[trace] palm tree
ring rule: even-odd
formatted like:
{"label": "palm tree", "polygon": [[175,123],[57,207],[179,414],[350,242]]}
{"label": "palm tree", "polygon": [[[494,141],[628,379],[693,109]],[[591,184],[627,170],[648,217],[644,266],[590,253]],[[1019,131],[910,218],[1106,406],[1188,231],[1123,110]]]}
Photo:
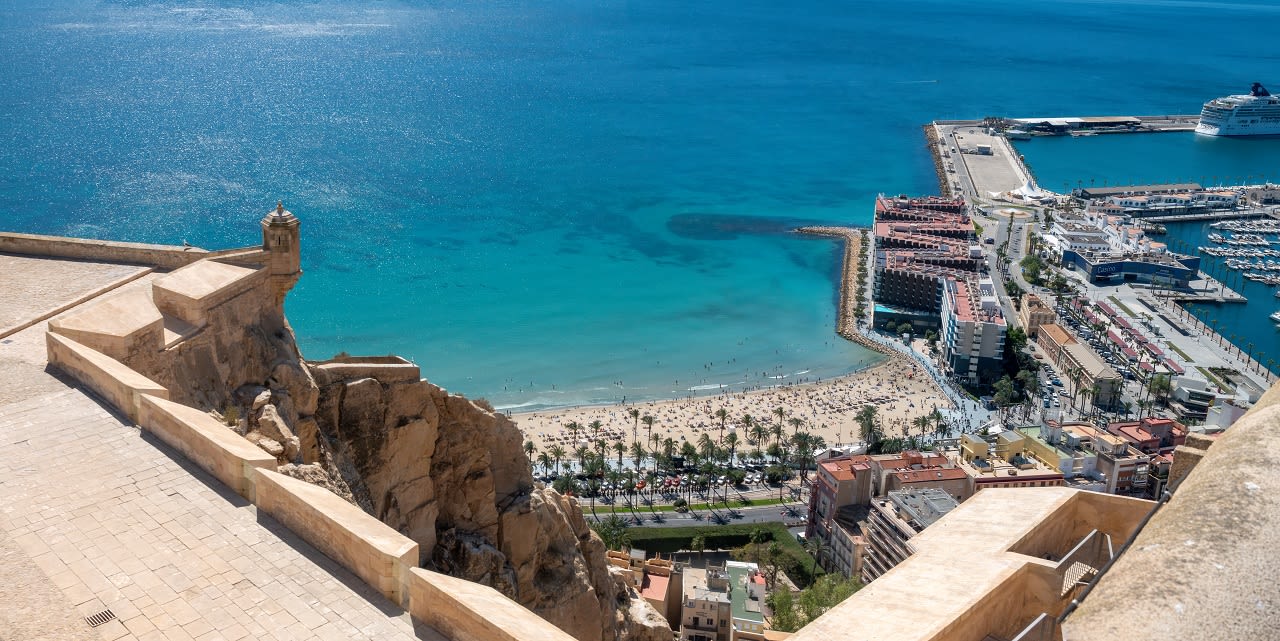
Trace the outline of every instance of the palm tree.
{"label": "palm tree", "polygon": [[633,418],[633,440],[635,440],[635,434],[637,434],[640,415],[640,412],[638,408],[630,408],[628,411],[628,415]]}
{"label": "palm tree", "polygon": [[579,462],[579,471],[583,471],[586,457],[590,453],[590,449],[584,445],[580,445],[573,450],[575,457]]}
{"label": "palm tree", "polygon": [[[786,414],[786,409],[780,406],[773,409],[773,414],[777,416],[777,424],[780,429],[784,423]],[[778,433],[779,438],[781,438],[781,429]]]}
{"label": "palm tree", "polygon": [[824,439],[820,436],[816,436],[807,432],[798,432],[792,436],[792,440],[796,453],[796,459],[801,465],[801,475],[802,481],[807,479],[807,469],[809,462],[815,460],[815,452],[825,448],[826,444]]}
{"label": "palm tree", "polygon": [[814,536],[806,540],[805,545],[806,551],[810,553],[814,560],[813,567],[811,571],[811,576],[815,575],[817,566],[819,562],[819,558],[829,550],[829,546],[818,537]]}
{"label": "palm tree", "polygon": [[946,426],[944,422],[944,416],[940,410],[935,406],[928,416],[931,418],[935,425],[934,434],[940,437],[946,434]]}
{"label": "palm tree", "polygon": [[564,448],[558,444],[555,444],[549,451],[549,455],[554,460],[557,473],[560,469],[561,461],[564,457],[566,453]]}
{"label": "palm tree", "polygon": [[737,447],[739,443],[738,437],[734,432],[725,437],[724,442],[729,454],[729,466],[733,465]]}
{"label": "palm tree", "polygon": [[645,423],[648,434],[652,437],[652,430],[655,419],[652,415],[644,415],[640,420]]}
{"label": "palm tree", "polygon": [[860,430],[860,436],[865,444],[869,448],[880,440],[880,431],[877,425],[877,416],[878,410],[876,406],[872,404],[868,404],[855,415],[855,421],[859,424]]}
{"label": "palm tree", "polygon": [[793,435],[798,432],[800,427],[804,426],[804,422],[801,418],[793,417],[788,422],[793,428]]}
{"label": "palm tree", "polygon": [[614,441],[612,447],[618,457],[618,468],[622,470],[623,464],[623,457],[627,450],[626,446],[620,441]]}
{"label": "palm tree", "polygon": [[537,459],[537,463],[543,470],[544,474],[548,473],[552,462],[551,456],[545,451],[538,453]]}
{"label": "palm tree", "polygon": [[524,444],[523,448],[525,452],[527,457],[532,461],[533,457],[536,447],[532,440],[527,440]]}
{"label": "palm tree", "polygon": [[676,450],[675,442],[673,438],[668,437],[662,440],[662,450],[664,458],[669,466]]}
{"label": "palm tree", "polygon": [[769,431],[767,426],[761,423],[757,423],[750,415],[744,415],[743,422],[751,439],[754,440],[754,445],[763,446],[765,439],[769,436]]}
{"label": "palm tree", "polygon": [[704,432],[699,439],[697,445],[699,453],[703,460],[709,461],[709,460],[713,459],[715,452],[715,445],[709,435]]}
{"label": "palm tree", "polygon": [[715,418],[719,419],[720,425],[719,429],[720,433],[718,440],[723,441],[723,433],[725,428],[725,424],[729,413],[721,406],[714,414]]}
{"label": "palm tree", "polygon": [[769,430],[774,438],[775,444],[781,443],[784,430],[781,423],[775,423],[769,426]]}
{"label": "palm tree", "polygon": [[929,415],[921,415],[911,421],[912,425],[920,429],[921,433],[923,435],[931,422]]}
{"label": "palm tree", "polygon": [[575,421],[571,421],[564,426],[571,431],[571,439],[576,445],[578,438],[577,440],[578,433],[581,428],[581,425]]}
{"label": "palm tree", "polygon": [[643,445],[634,441],[630,449],[635,468],[638,470],[642,461],[646,457],[647,453]]}
{"label": "palm tree", "polygon": [[599,433],[602,428],[602,422],[599,420],[593,420],[589,425],[592,431],[592,436],[593,440],[599,438]]}

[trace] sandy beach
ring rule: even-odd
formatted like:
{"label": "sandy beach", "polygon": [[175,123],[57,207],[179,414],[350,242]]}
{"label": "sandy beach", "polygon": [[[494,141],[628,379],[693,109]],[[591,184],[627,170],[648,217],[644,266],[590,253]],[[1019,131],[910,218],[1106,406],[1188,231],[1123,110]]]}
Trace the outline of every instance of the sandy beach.
{"label": "sandy beach", "polygon": [[[637,408],[642,416],[654,416],[653,433],[661,439],[672,438],[678,446],[685,441],[696,442],[704,431],[718,437],[720,421],[714,414],[722,407],[727,413],[725,435],[735,426],[740,433],[744,414],[770,426],[777,422],[775,409],[781,407],[786,411],[786,434],[793,432],[791,419],[800,419],[805,424],[801,429],[823,437],[829,446],[854,444],[860,441],[856,415],[867,403],[876,405],[881,428],[888,437],[921,433],[910,421],[935,409],[946,410],[953,405],[923,369],[908,359],[894,355],[870,369],[827,381],[753,391],[675,400],[551,410],[511,415],[527,439],[533,441],[539,453],[557,444],[570,452],[575,446],[567,424],[576,422],[585,428],[578,433],[578,441],[591,439],[590,422],[598,420],[603,424],[598,437],[609,442],[617,440],[630,445],[636,423],[628,410]],[[635,433],[647,445],[647,430],[642,418]],[[743,452],[748,451],[747,434],[739,433]]]}

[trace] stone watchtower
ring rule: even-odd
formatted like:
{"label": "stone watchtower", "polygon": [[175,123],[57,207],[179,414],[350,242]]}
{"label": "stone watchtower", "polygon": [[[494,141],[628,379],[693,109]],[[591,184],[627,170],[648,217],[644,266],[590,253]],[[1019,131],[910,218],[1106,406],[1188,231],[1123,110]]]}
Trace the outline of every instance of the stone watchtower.
{"label": "stone watchtower", "polygon": [[277,207],[267,213],[261,221],[263,237],[263,250],[269,253],[267,266],[276,305],[282,305],[285,296],[301,275],[300,262],[300,222],[292,213],[284,209],[282,202],[278,202]]}

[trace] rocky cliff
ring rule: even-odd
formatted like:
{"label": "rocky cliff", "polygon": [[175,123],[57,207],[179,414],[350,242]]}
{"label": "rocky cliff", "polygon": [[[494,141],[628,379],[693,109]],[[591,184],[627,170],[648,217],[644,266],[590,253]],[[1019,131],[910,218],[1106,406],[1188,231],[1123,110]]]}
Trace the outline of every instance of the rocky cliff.
{"label": "rocky cliff", "polygon": [[506,417],[424,381],[386,381],[371,377],[340,377],[313,367],[319,387],[318,428],[344,462],[344,481],[374,515],[421,543],[423,566],[492,586],[582,641],[624,639],[669,641],[671,633],[664,622],[629,614],[653,609],[630,593],[610,574],[601,540],[589,528],[575,500],[534,484],[518,428]]}
{"label": "rocky cliff", "polygon": [[175,400],[220,414],[238,432],[278,458],[282,472],[329,488],[420,543],[423,566],[494,587],[582,641],[669,641],[672,633],[660,615],[609,570],[601,540],[588,528],[577,502],[548,488],[535,487],[519,430],[510,420],[476,403],[418,379],[416,366],[409,376],[383,358],[362,371],[359,359],[348,359],[338,368],[303,361],[281,310],[249,292],[211,310],[209,324],[190,338],[160,353],[131,355],[127,364],[169,388]]}

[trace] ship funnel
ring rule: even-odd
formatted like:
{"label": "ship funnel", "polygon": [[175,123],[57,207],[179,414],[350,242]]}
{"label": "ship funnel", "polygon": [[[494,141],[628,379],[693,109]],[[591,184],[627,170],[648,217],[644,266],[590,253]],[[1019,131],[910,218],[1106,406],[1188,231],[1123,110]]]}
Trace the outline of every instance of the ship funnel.
{"label": "ship funnel", "polygon": [[1251,95],[1255,97],[1265,97],[1271,95],[1261,83],[1253,82],[1251,89]]}

